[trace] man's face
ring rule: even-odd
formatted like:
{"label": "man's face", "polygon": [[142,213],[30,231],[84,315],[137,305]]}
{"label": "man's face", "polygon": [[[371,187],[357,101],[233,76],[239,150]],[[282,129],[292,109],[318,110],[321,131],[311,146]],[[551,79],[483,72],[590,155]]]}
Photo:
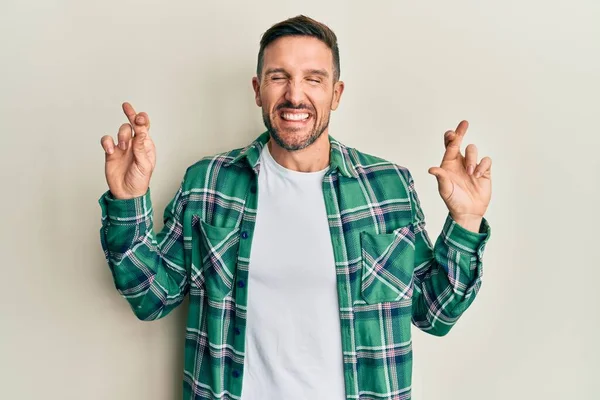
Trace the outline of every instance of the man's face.
{"label": "man's face", "polygon": [[332,51],[322,42],[316,38],[303,36],[289,36],[277,39],[265,48],[261,76],[253,78],[256,104],[262,108],[263,120],[273,139],[281,147],[290,151],[306,148],[320,137],[322,133],[327,132],[331,110],[336,110],[345,84],[340,81],[334,83]]}

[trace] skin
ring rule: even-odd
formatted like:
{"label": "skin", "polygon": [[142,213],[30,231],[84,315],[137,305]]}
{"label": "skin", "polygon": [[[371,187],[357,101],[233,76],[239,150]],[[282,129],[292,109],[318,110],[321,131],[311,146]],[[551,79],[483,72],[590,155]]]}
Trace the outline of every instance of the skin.
{"label": "skin", "polygon": [[444,136],[445,152],[439,167],[432,167],[427,171],[437,178],[439,193],[446,205],[452,218],[460,225],[466,229],[474,232],[478,232],[483,217],[489,205],[491,197],[491,169],[492,161],[490,157],[485,157],[478,163],[478,150],[474,144],[470,144],[466,147],[465,156],[461,152],[461,144],[468,128],[468,121],[462,120],[454,131],[447,131]]}
{"label": "skin", "polygon": [[[328,136],[328,128],[330,113],[338,108],[344,85],[343,81],[334,81],[332,52],[323,42],[311,37],[284,37],[272,42],[264,51],[263,71],[252,79],[256,105],[261,107],[264,121],[271,134],[268,146],[275,160],[286,168],[303,172],[320,171],[329,165],[330,146]],[[491,158],[485,157],[478,162],[478,151],[474,144],[467,145],[464,156],[461,151],[461,144],[468,128],[468,122],[463,120],[458,125],[456,129],[447,131],[444,136],[445,152],[439,167],[432,167],[427,171],[437,178],[439,192],[453,219],[467,230],[478,232],[483,217],[491,200]],[[118,147],[110,135],[103,136],[101,142],[105,155],[105,175],[111,194],[117,199],[130,199],[144,195],[148,190],[151,176],[156,164],[156,153],[154,144],[149,134],[150,122],[148,115],[143,112],[138,113],[126,102],[121,106],[129,122],[120,126],[118,133]],[[309,118],[301,122],[289,120],[290,115],[308,114]]]}
{"label": "skin", "polygon": [[130,199],[144,195],[148,190],[151,176],[156,164],[156,153],[154,144],[149,135],[150,123],[149,116],[145,112],[136,113],[134,109],[128,102],[122,103],[122,108],[129,122],[120,126],[118,133],[118,147],[114,142],[112,136],[106,135],[101,138],[101,144],[105,152],[105,176],[112,196],[117,199]]}
{"label": "skin", "polygon": [[[286,168],[303,172],[311,172],[324,169],[329,163],[329,148],[328,129],[330,112],[337,109],[344,87],[343,81],[334,81],[333,56],[331,50],[321,41],[312,37],[292,36],[280,38],[268,45],[264,52],[263,67],[260,75],[252,79],[256,105],[262,108],[263,119],[273,138],[268,142],[269,148],[275,160]],[[309,113],[307,122],[291,122],[282,117],[286,114],[298,114]]]}

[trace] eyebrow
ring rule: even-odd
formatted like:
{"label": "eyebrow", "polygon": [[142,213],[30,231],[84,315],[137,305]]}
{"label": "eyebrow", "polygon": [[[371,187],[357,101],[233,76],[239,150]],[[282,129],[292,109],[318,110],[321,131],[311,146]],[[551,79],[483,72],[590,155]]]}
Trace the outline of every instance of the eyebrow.
{"label": "eyebrow", "polygon": [[[305,75],[318,75],[326,78],[330,77],[327,71],[323,69],[309,69],[303,71]],[[265,76],[266,76],[277,73],[282,73],[286,75],[287,76],[289,76],[289,73],[283,68],[271,68],[267,70],[266,69]]]}
{"label": "eyebrow", "polygon": [[303,71],[308,75],[318,75],[327,78],[329,77],[329,75],[327,71],[323,69],[311,69]]}
{"label": "eyebrow", "polygon": [[265,76],[266,76],[277,73],[282,73],[286,75],[290,75],[282,68],[271,68],[265,71]]}

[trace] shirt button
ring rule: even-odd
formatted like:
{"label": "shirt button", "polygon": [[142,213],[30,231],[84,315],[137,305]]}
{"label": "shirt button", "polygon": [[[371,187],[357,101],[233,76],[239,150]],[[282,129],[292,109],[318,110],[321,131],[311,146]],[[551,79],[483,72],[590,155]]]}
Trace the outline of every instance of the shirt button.
{"label": "shirt button", "polygon": [[247,239],[248,237],[248,233],[245,231],[244,230],[241,234],[242,239]]}
{"label": "shirt button", "polygon": [[240,329],[236,327],[235,329],[234,327],[234,332],[237,336],[238,335],[241,333]]}
{"label": "shirt button", "polygon": [[235,370],[232,373],[232,374],[234,378],[238,378],[240,375],[239,371]]}
{"label": "shirt button", "polygon": [[243,288],[245,286],[245,282],[243,280],[239,280],[241,281],[238,281],[238,286],[239,288]]}

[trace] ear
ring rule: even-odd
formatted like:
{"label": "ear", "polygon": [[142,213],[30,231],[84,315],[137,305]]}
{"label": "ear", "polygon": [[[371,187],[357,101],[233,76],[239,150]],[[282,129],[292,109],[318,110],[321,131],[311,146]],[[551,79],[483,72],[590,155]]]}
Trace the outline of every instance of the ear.
{"label": "ear", "polygon": [[253,77],[252,79],[252,83],[255,94],[255,101],[257,105],[257,106],[262,107],[262,102],[260,96],[260,83],[258,77]]}
{"label": "ear", "polygon": [[338,107],[341,97],[342,94],[344,90],[344,82],[342,81],[337,81],[334,85],[334,90],[332,102],[331,106],[331,110],[335,111]]}

